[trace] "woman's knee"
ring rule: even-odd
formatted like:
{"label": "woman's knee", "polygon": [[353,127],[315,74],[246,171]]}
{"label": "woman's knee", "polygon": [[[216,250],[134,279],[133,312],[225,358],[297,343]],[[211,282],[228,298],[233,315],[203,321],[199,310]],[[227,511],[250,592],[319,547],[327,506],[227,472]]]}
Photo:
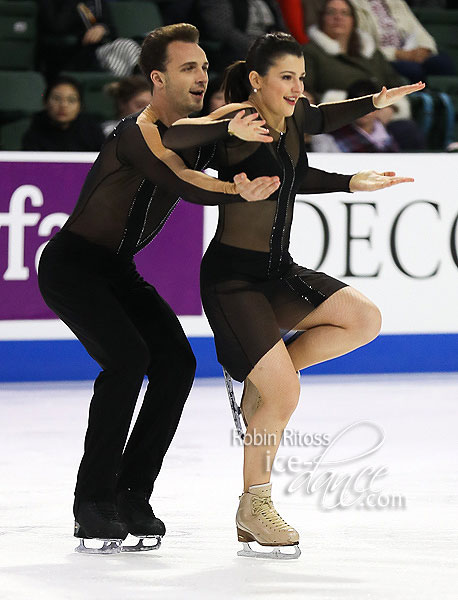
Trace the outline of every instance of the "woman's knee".
{"label": "woman's knee", "polygon": [[361,304],[357,312],[355,325],[360,333],[363,340],[367,343],[377,337],[380,332],[382,323],[382,316],[380,310],[375,304],[368,300],[364,300]]}

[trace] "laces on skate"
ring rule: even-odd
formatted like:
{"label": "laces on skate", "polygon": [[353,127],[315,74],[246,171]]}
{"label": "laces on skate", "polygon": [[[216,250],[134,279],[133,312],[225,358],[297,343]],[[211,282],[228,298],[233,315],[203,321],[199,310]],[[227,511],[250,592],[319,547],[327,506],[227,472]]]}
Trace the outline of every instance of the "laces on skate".
{"label": "laces on skate", "polygon": [[284,530],[290,528],[290,525],[286,523],[273,506],[273,501],[269,498],[254,498],[253,501],[253,509],[255,514],[259,513],[268,521],[278,530]]}

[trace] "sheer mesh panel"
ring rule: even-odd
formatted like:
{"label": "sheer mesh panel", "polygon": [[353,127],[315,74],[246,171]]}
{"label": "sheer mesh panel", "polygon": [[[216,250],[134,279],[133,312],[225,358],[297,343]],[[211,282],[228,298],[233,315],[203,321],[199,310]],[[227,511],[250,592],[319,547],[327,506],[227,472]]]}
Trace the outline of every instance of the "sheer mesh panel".
{"label": "sheer mesh panel", "polygon": [[[164,225],[180,197],[198,204],[240,203],[244,200],[235,193],[227,193],[225,187],[219,182],[209,185],[213,180],[191,179],[173,168],[184,168],[180,160],[176,157],[181,167],[172,162],[168,164],[161,159],[165,151],[156,130],[163,131],[167,128],[162,125],[154,130],[152,137],[156,146],[151,147],[138,126],[135,115],[122,121],[107,141],[87,177],[76,206],[64,228],[89,240],[104,246],[117,253],[131,256],[151,241]],[[190,169],[198,165],[198,158],[206,159],[204,153],[192,149],[186,152],[185,163]]]}

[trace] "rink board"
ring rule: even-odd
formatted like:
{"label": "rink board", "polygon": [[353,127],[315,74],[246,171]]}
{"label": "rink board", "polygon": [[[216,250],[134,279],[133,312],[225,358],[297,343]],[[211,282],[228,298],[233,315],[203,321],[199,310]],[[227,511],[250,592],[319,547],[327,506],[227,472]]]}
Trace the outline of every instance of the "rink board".
{"label": "rink board", "polygon": [[[307,369],[304,374],[311,375],[334,374],[358,374],[432,372],[458,371],[456,364],[458,353],[458,334],[429,334],[419,335],[381,335],[372,343],[347,355]],[[0,381],[50,381],[94,379],[100,371],[99,366],[89,357],[80,343],[76,340],[43,340],[39,341],[0,341]],[[222,377],[221,365],[217,362],[213,339],[209,337],[189,338],[197,361],[196,377]]]}
{"label": "rink board", "polygon": [[[382,334],[371,344],[348,355],[309,369],[308,374],[458,371],[458,256],[457,252],[458,190],[458,154],[381,155],[310,154],[310,166],[351,174],[361,169],[396,170],[399,175],[415,176],[415,182],[373,193],[337,193],[298,197],[291,239],[291,253],[295,261],[305,266],[326,272],[357,288],[380,307],[383,317]],[[36,279],[36,265],[43,246],[62,224],[76,201],[81,184],[96,155],[90,154],[0,153],[0,332],[0,381],[79,379],[92,378],[99,370],[67,328],[54,317],[40,297]],[[216,359],[212,337],[199,301],[198,274],[201,254],[214,233],[217,216],[216,207],[204,208],[180,201],[158,238],[136,257],[138,269],[147,280],[153,283],[179,316],[196,354],[199,376],[219,376],[221,371]]]}

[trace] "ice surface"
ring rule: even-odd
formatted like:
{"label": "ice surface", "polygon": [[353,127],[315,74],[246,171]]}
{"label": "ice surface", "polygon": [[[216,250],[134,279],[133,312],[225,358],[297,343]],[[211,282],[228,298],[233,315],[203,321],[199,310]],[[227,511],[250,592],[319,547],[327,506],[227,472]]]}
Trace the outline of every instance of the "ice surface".
{"label": "ice surface", "polygon": [[[91,383],[5,384],[0,389],[1,434],[0,477],[0,598],[5,600],[42,599],[51,600],[104,598],[133,600],[151,598],[162,600],[263,598],[440,600],[458,598],[458,522],[457,443],[458,374],[435,375],[302,377],[301,402],[289,426],[290,432],[327,434],[332,439],[348,426],[354,427],[336,443],[327,459],[336,461],[358,456],[378,442],[382,445],[375,453],[343,463],[322,466],[315,476],[329,472],[356,476],[365,467],[386,467],[386,473],[370,488],[403,498],[405,508],[322,507],[339,499],[339,490],[323,499],[318,491],[309,494],[303,487],[292,493],[285,492],[297,474],[276,472],[273,476],[273,497],[280,514],[300,531],[302,556],[294,561],[256,560],[235,556],[241,546],[236,539],[234,518],[241,486],[242,449],[231,442],[232,421],[222,379],[197,381],[186,406],[183,418],[156,485],[152,503],[155,511],[166,523],[168,531],[159,550],[146,553],[109,556],[84,556],[74,553],[72,502],[74,481],[82,450]],[[293,455],[299,463],[315,458],[326,448],[301,445],[280,447],[281,465]]]}

